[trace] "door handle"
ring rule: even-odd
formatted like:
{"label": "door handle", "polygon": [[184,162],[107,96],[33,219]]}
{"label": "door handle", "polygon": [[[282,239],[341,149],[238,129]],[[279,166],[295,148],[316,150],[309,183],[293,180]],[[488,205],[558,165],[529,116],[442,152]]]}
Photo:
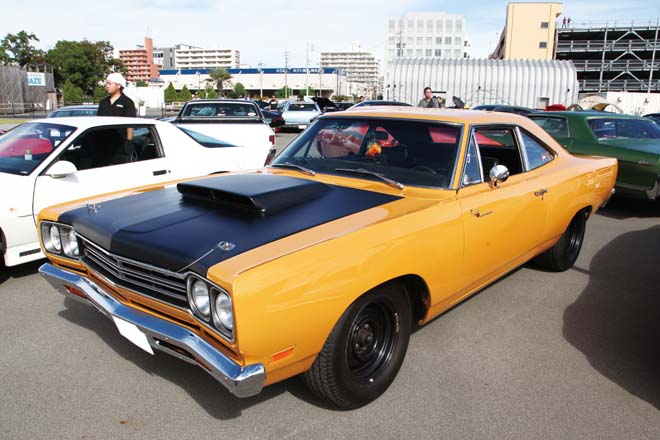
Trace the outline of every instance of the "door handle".
{"label": "door handle", "polygon": [[548,190],[544,188],[534,191],[534,195],[538,197],[540,196],[542,200],[544,200],[544,196],[547,192],[548,194]]}
{"label": "door handle", "polygon": [[153,171],[153,175],[156,176],[163,175],[167,173],[169,171],[165,170],[156,170],[158,171]]}
{"label": "door handle", "polygon": [[479,218],[484,217],[493,213],[493,211],[487,211],[481,214],[479,209],[472,209],[471,208],[470,213],[477,218]]}

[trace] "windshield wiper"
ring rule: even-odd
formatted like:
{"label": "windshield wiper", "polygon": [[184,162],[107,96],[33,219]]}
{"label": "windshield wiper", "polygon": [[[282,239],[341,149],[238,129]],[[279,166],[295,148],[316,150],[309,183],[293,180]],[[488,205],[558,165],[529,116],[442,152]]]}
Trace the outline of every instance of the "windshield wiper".
{"label": "windshield wiper", "polygon": [[356,169],[348,168],[336,168],[335,171],[339,172],[343,172],[355,174],[375,176],[384,182],[393,187],[399,189],[403,189],[404,185],[398,182],[383,175],[383,174],[361,168]]}
{"label": "windshield wiper", "polygon": [[292,168],[293,168],[298,170],[308,175],[315,176],[316,172],[300,165],[294,164],[290,162],[285,162],[283,163],[272,164],[269,166],[273,167]]}

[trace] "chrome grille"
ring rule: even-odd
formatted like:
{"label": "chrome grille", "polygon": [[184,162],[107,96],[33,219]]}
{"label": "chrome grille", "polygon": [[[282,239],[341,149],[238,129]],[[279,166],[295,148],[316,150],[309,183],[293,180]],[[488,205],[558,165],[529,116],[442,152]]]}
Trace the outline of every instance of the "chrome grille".
{"label": "chrome grille", "polygon": [[91,270],[103,276],[117,285],[164,302],[183,308],[188,308],[185,275],[115,255],[86,239],[82,236],[82,260]]}

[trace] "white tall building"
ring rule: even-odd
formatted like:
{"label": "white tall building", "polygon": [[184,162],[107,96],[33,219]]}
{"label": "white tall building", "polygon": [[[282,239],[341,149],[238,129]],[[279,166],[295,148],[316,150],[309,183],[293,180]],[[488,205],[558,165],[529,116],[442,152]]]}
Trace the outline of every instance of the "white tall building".
{"label": "white tall building", "polygon": [[232,49],[206,49],[192,46],[182,45],[178,45],[176,49],[174,58],[176,69],[204,69],[220,67],[229,68],[236,68],[240,67],[240,51]]}
{"label": "white tall building", "polygon": [[346,72],[348,76],[348,83],[349,93],[367,96],[371,98],[375,98],[378,92],[379,76],[379,61],[371,53],[363,51],[358,42],[353,44],[351,51],[341,52],[321,52],[321,67],[328,68],[338,68]]}
{"label": "white tall building", "polygon": [[384,80],[385,96],[392,95],[392,80],[391,67],[394,60],[405,58],[430,59],[458,59],[469,58],[465,16],[458,14],[450,14],[442,12],[417,12],[406,14],[402,16],[390,18],[387,23],[385,52],[384,57],[384,68],[385,76]]}

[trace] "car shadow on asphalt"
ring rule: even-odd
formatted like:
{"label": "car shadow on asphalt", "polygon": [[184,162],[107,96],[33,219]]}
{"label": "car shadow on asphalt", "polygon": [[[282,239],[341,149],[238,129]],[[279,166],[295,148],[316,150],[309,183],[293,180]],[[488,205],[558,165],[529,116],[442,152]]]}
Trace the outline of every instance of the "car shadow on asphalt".
{"label": "car shadow on asphalt", "polygon": [[21,278],[32,275],[38,272],[39,267],[47,260],[44,259],[39,260],[11,267],[5,267],[3,263],[0,267],[0,285],[6,281],[10,278]]}
{"label": "car shadow on asphalt", "polygon": [[243,410],[287,392],[300,399],[317,406],[325,408],[306,388],[302,380],[296,377],[265,387],[258,395],[247,398],[237,398],[203,370],[198,367],[157,351],[153,356],[143,351],[121,336],[112,321],[93,308],[69,298],[64,298],[64,308],[58,315],[74,324],[95,332],[103,342],[109,346],[118,354],[151,375],[155,375],[177,385],[191,396],[210,416],[220,420],[226,420],[240,417]]}
{"label": "car shadow on asphalt", "polygon": [[644,230],[625,233],[608,244],[593,257],[588,271],[589,283],[577,300],[566,309],[563,316],[563,335],[566,340],[585,355],[590,364],[601,374],[627,391],[660,409],[660,286],[660,271],[658,267],[660,259],[660,225]]}
{"label": "car shadow on asphalt", "polygon": [[660,218],[660,200],[637,199],[615,195],[606,206],[598,211],[599,215],[615,219],[638,218],[648,218],[655,217]]}

